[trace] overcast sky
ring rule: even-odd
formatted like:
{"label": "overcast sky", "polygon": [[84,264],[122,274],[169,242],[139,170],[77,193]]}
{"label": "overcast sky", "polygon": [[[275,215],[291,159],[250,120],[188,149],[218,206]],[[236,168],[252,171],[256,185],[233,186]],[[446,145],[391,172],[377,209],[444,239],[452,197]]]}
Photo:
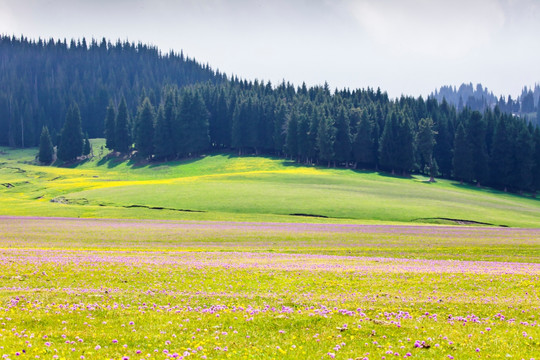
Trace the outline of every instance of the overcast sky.
{"label": "overcast sky", "polygon": [[497,94],[517,96],[524,85],[540,84],[540,0],[234,0],[0,0],[0,33],[35,38],[103,38],[128,40],[156,45],[163,51],[180,51],[226,73],[249,79],[269,80],[275,84],[284,79],[298,85],[305,81],[308,86],[328,82],[332,88],[351,88],[380,87],[394,97],[401,95],[426,95],[442,85],[458,85],[464,82],[481,83]]}

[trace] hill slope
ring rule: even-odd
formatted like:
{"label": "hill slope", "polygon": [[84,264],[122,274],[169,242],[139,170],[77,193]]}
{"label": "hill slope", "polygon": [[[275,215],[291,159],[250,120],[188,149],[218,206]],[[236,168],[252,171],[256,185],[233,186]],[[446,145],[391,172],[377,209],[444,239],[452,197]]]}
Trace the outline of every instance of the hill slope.
{"label": "hill slope", "polygon": [[[265,157],[238,157],[226,154],[211,155],[194,160],[137,166],[132,163],[97,157],[73,168],[38,167],[30,164],[37,150],[11,150],[3,148],[0,156],[2,185],[0,189],[0,211],[4,215],[88,217],[261,221],[300,222],[380,222],[473,224],[478,223],[517,227],[540,227],[540,201],[511,194],[482,189],[444,180],[430,185],[424,177],[400,178],[372,172],[299,166],[290,161]],[[94,150],[99,148],[102,140],[94,141]]]}

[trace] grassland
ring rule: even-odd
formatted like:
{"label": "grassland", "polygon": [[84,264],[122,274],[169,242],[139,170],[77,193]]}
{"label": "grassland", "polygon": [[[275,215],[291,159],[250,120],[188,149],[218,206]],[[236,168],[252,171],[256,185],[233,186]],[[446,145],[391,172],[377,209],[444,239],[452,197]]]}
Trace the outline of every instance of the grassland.
{"label": "grassland", "polygon": [[540,201],[532,198],[468,186],[444,179],[430,184],[421,175],[408,178],[394,177],[378,173],[297,165],[293,161],[264,157],[237,157],[225,154],[212,155],[196,159],[158,164],[139,164],[114,158],[106,158],[100,153],[103,140],[93,140],[96,157],[74,167],[39,167],[32,164],[36,151],[0,149],[0,177],[4,185],[0,187],[0,210],[3,215],[115,218],[299,222],[383,223],[459,223],[474,222],[515,227],[540,227]]}
{"label": "grassland", "polygon": [[8,358],[77,359],[386,359],[409,357],[423,359],[533,359],[540,353],[539,299],[540,253],[540,230],[466,227],[378,225],[300,224],[70,219],[3,217],[0,222],[0,354]]}
{"label": "grassland", "polygon": [[[0,355],[5,359],[350,359],[537,359],[540,352],[540,207],[537,199],[466,186],[443,180],[431,185],[423,177],[402,178],[360,171],[299,166],[293,162],[264,157],[240,158],[225,154],[162,164],[140,164],[100,156],[101,139],[93,142],[97,157],[72,167],[40,167],[33,164],[35,150],[0,149],[0,309]],[[474,222],[510,226],[454,226]]]}

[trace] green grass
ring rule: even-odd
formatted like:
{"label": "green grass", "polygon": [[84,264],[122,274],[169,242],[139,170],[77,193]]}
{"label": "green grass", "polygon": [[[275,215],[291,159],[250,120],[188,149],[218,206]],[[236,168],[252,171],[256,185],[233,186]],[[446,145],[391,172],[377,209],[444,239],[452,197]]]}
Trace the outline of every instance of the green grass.
{"label": "green grass", "polygon": [[[295,224],[82,219],[0,218],[0,354],[9,358],[72,359],[165,359],[164,351],[181,355],[190,353],[185,359],[380,359],[403,358],[407,353],[418,359],[478,359],[536,358],[540,350],[540,330],[538,326],[540,259],[538,230],[427,226]],[[416,340],[426,346],[414,347]]]}
{"label": "green grass", "polygon": [[[95,158],[71,167],[49,167],[32,165],[36,149],[18,150],[0,149],[0,179],[11,187],[0,186],[0,212],[7,215],[123,218],[304,222],[337,222],[452,223],[438,218],[448,218],[515,227],[540,227],[540,201],[532,198],[464,185],[446,179],[429,184],[424,177],[401,178],[379,173],[298,165],[291,161],[266,157],[238,157],[228,154],[211,155],[195,159],[157,164],[143,164],[115,158],[105,159],[100,149],[104,143],[102,139],[93,139]],[[309,217],[290,216],[291,214],[313,215]],[[148,209],[143,207],[164,208],[160,209]]]}

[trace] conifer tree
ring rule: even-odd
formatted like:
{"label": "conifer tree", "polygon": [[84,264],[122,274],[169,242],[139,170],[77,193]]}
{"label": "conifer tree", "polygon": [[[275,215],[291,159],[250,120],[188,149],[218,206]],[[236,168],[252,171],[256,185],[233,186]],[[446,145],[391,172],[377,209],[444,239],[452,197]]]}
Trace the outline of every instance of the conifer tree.
{"label": "conifer tree", "polygon": [[456,132],[454,142],[453,171],[454,177],[462,183],[464,181],[468,182],[472,181],[473,177],[472,150],[471,150],[465,128],[462,123],[459,123]]}
{"label": "conifer tree", "polygon": [[432,118],[424,118],[419,121],[417,137],[416,138],[418,151],[427,167],[430,178],[430,182],[434,182],[434,176],[436,175],[435,170],[433,155],[433,149],[436,142],[435,139],[436,132],[433,130],[434,124]]}
{"label": "conifer tree", "polygon": [[533,190],[538,191],[540,190],[540,128],[536,127],[534,130],[533,135],[534,150],[533,155],[532,182],[532,186]]}
{"label": "conifer tree", "polygon": [[127,153],[131,147],[131,140],[129,134],[129,118],[126,100],[122,97],[118,110],[115,122],[116,123],[115,130],[115,143],[114,150],[123,153]]}
{"label": "conifer tree", "polygon": [[365,166],[374,166],[374,142],[372,137],[373,125],[369,119],[367,110],[362,110],[360,114],[358,124],[357,122],[356,134],[352,146],[353,158],[355,162],[355,169],[359,163]]}
{"label": "conifer tree", "polygon": [[135,146],[141,156],[148,157],[152,155],[154,150],[154,110],[149,98],[147,96],[139,107],[135,132]]}
{"label": "conifer tree", "polygon": [[330,163],[334,160],[334,145],[336,130],[334,126],[334,120],[327,116],[326,116],[321,119],[319,123],[318,134],[318,139],[317,143],[319,151],[319,158],[324,161],[328,161],[328,167],[330,167]]}
{"label": "conifer tree", "polygon": [[286,144],[286,151],[289,156],[293,159],[298,159],[298,109],[292,109],[291,113],[287,123]]}
{"label": "conifer tree", "polygon": [[337,116],[335,125],[336,129],[336,138],[334,144],[335,160],[340,163],[344,163],[347,168],[351,157],[351,135],[349,123],[349,119],[347,115],[343,106],[340,106]]}
{"label": "conifer tree", "polygon": [[162,160],[169,160],[175,157],[175,146],[172,134],[172,128],[169,119],[166,118],[165,111],[163,103],[159,108],[156,120],[155,128],[154,133],[154,154],[157,159]]}
{"label": "conifer tree", "polygon": [[468,142],[472,152],[472,162],[473,180],[476,180],[478,186],[479,185],[488,179],[488,158],[486,142],[486,124],[480,112],[478,111],[473,111],[469,119],[466,130]]}
{"label": "conifer tree", "polygon": [[183,96],[180,105],[179,114],[183,137],[182,139],[184,152],[187,154],[196,154],[209,148],[209,131],[208,114],[201,95],[197,92],[186,91]]}
{"label": "conifer tree", "polygon": [[63,161],[72,161],[82,154],[83,146],[83,136],[81,126],[81,119],[78,105],[75,103],[70,106],[67,113],[65,122],[61,132],[59,145],[58,146],[58,158]]}
{"label": "conifer tree", "polygon": [[40,142],[38,158],[39,161],[44,164],[50,164],[53,160],[54,149],[49,132],[47,126],[43,126],[40,138]]}
{"label": "conifer tree", "polygon": [[110,102],[108,108],[107,106],[107,111],[105,121],[105,129],[106,147],[110,150],[115,150],[115,142],[116,134],[115,136],[116,121],[115,123],[116,116],[116,112],[114,106],[112,102]]}
{"label": "conifer tree", "polygon": [[533,180],[533,172],[534,161],[533,156],[535,148],[535,145],[531,134],[524,123],[519,126],[516,136],[514,150],[515,148],[513,176],[514,176],[512,183],[520,192],[530,190]]}
{"label": "conifer tree", "polygon": [[92,149],[90,141],[88,137],[88,133],[85,133],[85,137],[83,143],[83,150],[82,155],[87,156],[91,154]]}
{"label": "conifer tree", "polygon": [[513,160],[513,152],[510,135],[512,129],[508,127],[510,119],[503,115],[497,122],[494,133],[490,163],[490,174],[491,182],[494,186],[503,188],[506,190],[511,184],[514,158]]}
{"label": "conifer tree", "polygon": [[379,145],[379,163],[381,167],[391,170],[392,174],[401,167],[398,163],[398,151],[399,121],[395,110],[391,114],[387,115],[386,121]]}

